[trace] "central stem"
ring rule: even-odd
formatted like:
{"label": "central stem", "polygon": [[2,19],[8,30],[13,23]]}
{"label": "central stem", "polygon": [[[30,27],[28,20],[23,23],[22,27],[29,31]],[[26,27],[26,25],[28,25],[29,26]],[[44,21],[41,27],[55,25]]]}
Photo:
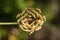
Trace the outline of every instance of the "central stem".
{"label": "central stem", "polygon": [[18,23],[16,22],[0,22],[0,25],[16,25]]}

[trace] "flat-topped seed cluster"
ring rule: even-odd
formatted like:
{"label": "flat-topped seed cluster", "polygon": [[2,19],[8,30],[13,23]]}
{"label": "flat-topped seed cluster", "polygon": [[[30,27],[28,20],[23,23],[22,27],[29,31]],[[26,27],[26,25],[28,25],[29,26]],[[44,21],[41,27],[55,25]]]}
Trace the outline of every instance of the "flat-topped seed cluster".
{"label": "flat-topped seed cluster", "polygon": [[35,8],[26,8],[26,9],[22,11],[23,12],[19,14],[15,17],[18,19],[17,22],[18,23],[20,28],[24,31],[29,32],[27,33],[31,34],[35,31],[37,31],[42,28],[43,23],[47,20],[46,19],[44,15],[43,17],[41,14],[41,10],[39,8],[33,9]]}

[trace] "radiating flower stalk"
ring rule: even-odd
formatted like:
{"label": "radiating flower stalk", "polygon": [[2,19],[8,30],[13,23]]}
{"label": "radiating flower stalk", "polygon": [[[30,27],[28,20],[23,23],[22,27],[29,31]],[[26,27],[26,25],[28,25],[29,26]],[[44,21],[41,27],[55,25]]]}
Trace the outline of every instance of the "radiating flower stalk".
{"label": "radiating flower stalk", "polygon": [[17,20],[18,18],[17,23],[22,30],[28,32],[30,34],[31,34],[35,31],[37,31],[41,29],[43,24],[46,20],[45,16],[42,16],[41,14],[41,10],[39,8],[33,9],[35,8],[26,8],[26,9],[22,11],[23,12],[19,14],[16,16]]}

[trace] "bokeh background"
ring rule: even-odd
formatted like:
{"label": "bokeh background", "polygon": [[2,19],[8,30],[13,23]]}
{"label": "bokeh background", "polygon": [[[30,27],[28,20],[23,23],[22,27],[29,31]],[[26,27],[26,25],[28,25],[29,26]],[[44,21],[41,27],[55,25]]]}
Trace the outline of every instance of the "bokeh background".
{"label": "bokeh background", "polygon": [[[47,27],[48,30],[50,31],[46,33],[46,34],[50,32],[50,34],[49,35],[51,35],[51,36],[48,36],[50,38],[49,40],[60,40],[60,10],[59,10],[60,8],[59,8],[59,5],[60,3],[59,3],[59,0],[0,0],[0,22],[16,22],[16,15],[22,12],[25,8],[27,8],[27,7],[40,8],[42,12],[41,14],[46,16],[46,18],[47,19],[43,26]],[[34,40],[34,38],[31,38],[36,36],[36,38],[39,38],[40,35],[37,36],[35,35],[35,36],[28,35],[29,34],[23,31],[21,29],[19,29],[18,25],[3,25],[4,26],[0,25],[0,40]],[[39,31],[40,32],[40,31]],[[38,34],[38,33],[37,33]],[[32,34],[33,35],[33,34]],[[43,35],[42,35],[43,36]],[[47,39],[47,38],[46,39]],[[39,40],[40,40],[40,39]]]}

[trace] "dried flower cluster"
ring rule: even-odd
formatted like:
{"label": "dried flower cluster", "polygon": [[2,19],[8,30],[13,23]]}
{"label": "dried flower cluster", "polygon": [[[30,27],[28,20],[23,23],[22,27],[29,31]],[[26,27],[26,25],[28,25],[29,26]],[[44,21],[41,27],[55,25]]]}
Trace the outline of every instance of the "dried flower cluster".
{"label": "dried flower cluster", "polygon": [[24,31],[29,32],[27,33],[31,34],[35,31],[37,31],[42,28],[43,23],[47,20],[46,19],[44,15],[43,17],[41,14],[41,10],[39,8],[33,9],[35,8],[25,8],[27,9],[23,10],[23,12],[17,15],[16,18],[18,19],[17,22],[18,23],[20,28]]}

